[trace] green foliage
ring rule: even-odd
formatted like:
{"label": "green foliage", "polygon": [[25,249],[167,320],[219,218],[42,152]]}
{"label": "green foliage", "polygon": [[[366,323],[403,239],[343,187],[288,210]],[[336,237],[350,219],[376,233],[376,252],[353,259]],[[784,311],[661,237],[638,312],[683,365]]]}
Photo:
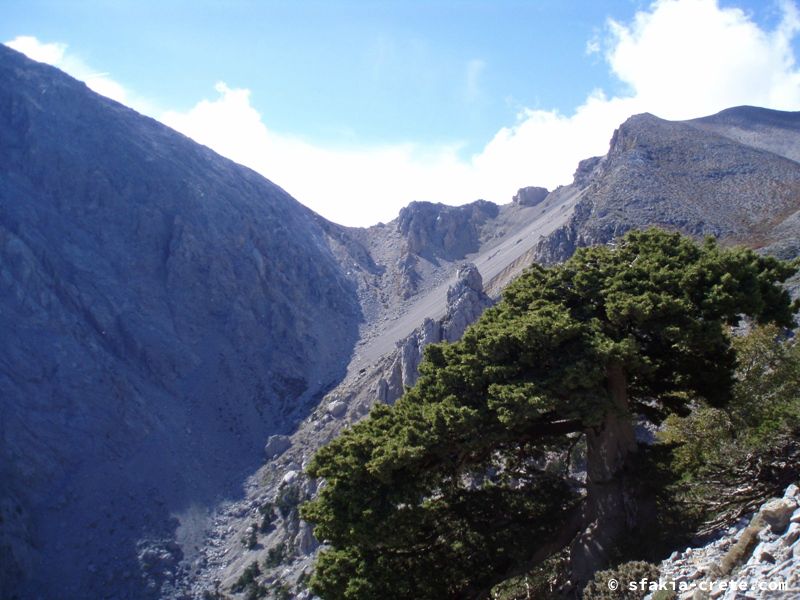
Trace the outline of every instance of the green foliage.
{"label": "green foliage", "polygon": [[286,542],[282,542],[269,550],[265,563],[266,568],[273,568],[282,564],[285,560],[291,556],[291,552]]}
{"label": "green foliage", "polygon": [[568,578],[568,553],[564,551],[550,557],[535,567],[527,574],[511,578],[496,586],[492,591],[491,600],[562,600],[564,596],[561,592],[560,588]]}
{"label": "green foliage", "polygon": [[262,517],[258,528],[261,533],[268,533],[273,528],[274,514],[274,507],[272,503],[266,503],[261,505],[258,510]]}
{"label": "green foliage", "polygon": [[652,582],[658,583],[659,571],[657,566],[646,562],[638,561],[623,563],[615,569],[600,571],[596,573],[593,581],[588,584],[583,593],[584,600],[641,600],[649,592],[648,587],[642,587],[642,581],[647,586]]}
{"label": "green foliage", "polygon": [[[792,442],[800,432],[800,345],[795,338],[788,339],[777,326],[754,327],[747,335],[735,338],[733,343],[738,355],[736,377],[731,402],[722,410],[703,405],[686,417],[670,416],[659,439],[672,449],[672,471],[681,481],[672,488],[673,502],[697,522],[722,523],[736,518],[775,493],[796,476],[795,471],[779,468],[783,463],[794,464],[787,453],[796,450]],[[779,466],[774,469],[769,467],[771,462]]]}
{"label": "green foliage", "polygon": [[737,380],[730,408],[731,420],[745,446],[754,449],[762,448],[777,435],[792,434],[798,430],[800,422],[800,345],[796,338],[787,339],[776,326],[758,327],[748,335],[734,340],[738,353]]}
{"label": "green foliage", "polygon": [[715,566],[714,570],[717,577],[727,577],[737,567],[741,565],[749,559],[755,547],[759,542],[759,532],[766,525],[757,518],[740,534],[738,539],[721,559],[720,564]]}
{"label": "green foliage", "polygon": [[301,492],[298,486],[290,484],[282,486],[279,490],[274,503],[275,507],[284,518],[288,517],[292,512],[296,510],[301,501]]}
{"label": "green foliage", "polygon": [[280,583],[274,583],[270,591],[271,598],[275,600],[290,600],[294,597],[290,589],[287,585]]}
{"label": "green foliage", "polygon": [[244,592],[246,600],[257,600],[265,597],[267,593],[267,589],[258,582],[257,578],[262,574],[257,562],[254,561],[248,565],[231,588],[231,592],[238,593]]}
{"label": "green foliage", "polygon": [[[497,583],[528,572],[541,557],[539,551],[561,529],[583,499],[562,471],[542,468],[548,457],[568,455],[578,434],[598,428],[610,414],[618,414],[630,429],[632,412],[642,412],[658,422],[671,413],[691,411],[693,398],[702,398],[711,406],[725,406],[734,382],[735,353],[725,329],[746,313],[758,322],[791,323],[791,302],[779,284],[793,273],[793,266],[743,249],[725,250],[709,239],[701,246],[677,234],[651,230],[627,234],[616,246],[581,249],[565,264],[546,269],[535,265],[508,288],[502,300],[466,331],[461,342],[427,347],[418,383],[393,406],[376,405],[369,417],[317,452],[309,467],[309,475],[326,480],[317,498],[301,507],[301,517],[316,525],[315,535],[329,546],[319,554],[310,589],[325,599],[424,599],[484,597]],[[623,384],[628,407],[620,407],[612,395],[612,376]]]}

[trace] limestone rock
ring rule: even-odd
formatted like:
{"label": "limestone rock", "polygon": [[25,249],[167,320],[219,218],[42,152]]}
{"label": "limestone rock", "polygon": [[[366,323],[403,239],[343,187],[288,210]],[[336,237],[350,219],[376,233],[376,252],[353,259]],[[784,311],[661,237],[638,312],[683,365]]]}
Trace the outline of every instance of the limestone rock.
{"label": "limestone rock", "polygon": [[797,509],[797,503],[792,499],[783,498],[772,500],[762,506],[759,512],[759,516],[769,525],[773,533],[781,533],[786,530],[793,512]]}
{"label": "limestone rock", "polygon": [[545,199],[549,192],[546,188],[529,186],[531,187],[520,188],[511,201],[521,206],[530,207],[540,204]]}
{"label": "limestone rock", "polygon": [[397,223],[397,229],[407,240],[409,252],[430,258],[440,257],[455,261],[462,258],[467,254],[475,251],[479,248],[480,226],[489,219],[497,216],[499,209],[494,203],[483,200],[479,200],[470,204],[454,207],[426,202],[413,202],[401,210]]}
{"label": "limestone rock", "polygon": [[328,403],[327,410],[330,415],[335,418],[339,418],[343,417],[346,413],[347,409],[347,404],[339,400]]}

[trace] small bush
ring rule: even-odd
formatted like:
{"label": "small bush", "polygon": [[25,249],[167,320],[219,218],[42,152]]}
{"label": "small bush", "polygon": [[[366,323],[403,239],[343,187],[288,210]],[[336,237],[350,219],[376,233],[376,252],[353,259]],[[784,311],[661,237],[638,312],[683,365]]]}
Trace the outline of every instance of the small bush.
{"label": "small bush", "polygon": [[261,505],[258,510],[262,517],[259,526],[259,531],[262,533],[267,533],[273,529],[274,513],[274,505],[271,503],[266,503]]}
{"label": "small bush", "polygon": [[282,583],[276,583],[272,588],[271,593],[271,597],[275,600],[291,600],[293,596],[290,589],[286,585]]}
{"label": "small bush", "polygon": [[237,593],[246,592],[245,600],[258,600],[266,596],[267,592],[265,587],[258,583],[257,578],[261,573],[258,563],[254,561],[248,565],[231,588],[232,592]]}
{"label": "small bush", "polygon": [[290,557],[290,553],[288,545],[284,542],[283,542],[269,550],[265,563],[266,568],[273,568],[278,566],[283,563],[286,559]]}
{"label": "small bush", "polygon": [[565,550],[554,555],[543,562],[526,575],[510,579],[495,587],[492,591],[494,600],[526,600],[533,598],[540,600],[553,600],[564,597],[559,593],[561,586],[568,580],[568,552]]}
{"label": "small bush", "polygon": [[722,558],[719,565],[714,570],[716,575],[720,577],[724,577],[732,573],[735,568],[745,563],[752,554],[755,547],[759,541],[759,532],[766,525],[757,515],[746,529],[743,530],[737,541]]}
{"label": "small bush", "polygon": [[275,500],[275,505],[282,517],[286,518],[294,511],[296,510],[301,500],[301,493],[298,486],[288,485],[280,489]]}
{"label": "small bush", "polygon": [[[597,572],[593,581],[588,584],[583,593],[583,600],[640,600],[648,594],[649,589],[640,587],[639,583],[644,580],[648,582],[657,582],[659,578],[659,570],[657,566],[650,563],[639,561],[634,561],[620,564],[617,568]],[[636,583],[635,589],[630,589],[630,583]]]}

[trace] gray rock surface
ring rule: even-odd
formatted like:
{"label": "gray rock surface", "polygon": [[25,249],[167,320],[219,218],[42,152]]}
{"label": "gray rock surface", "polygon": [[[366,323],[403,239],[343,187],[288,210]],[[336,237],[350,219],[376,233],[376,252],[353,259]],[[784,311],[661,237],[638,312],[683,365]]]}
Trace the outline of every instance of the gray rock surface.
{"label": "gray rock surface", "polygon": [[[800,598],[800,526],[796,523],[788,526],[790,519],[796,518],[800,521],[800,494],[795,484],[786,489],[784,497],[767,501],[750,519],[745,518],[716,539],[703,546],[676,552],[660,564],[660,582],[671,587],[674,581],[678,599],[707,598],[725,600],[756,599],[787,600]],[[720,565],[751,523],[761,528],[756,544],[731,573],[720,573]],[[653,600],[653,595],[648,595],[645,600]]]}
{"label": "gray rock surface", "polygon": [[424,348],[430,344],[445,341],[452,342],[460,339],[468,325],[474,322],[494,302],[484,293],[482,278],[474,264],[466,263],[460,267],[457,273],[458,280],[447,290],[447,309],[444,317],[438,320],[428,318],[410,335],[398,342],[396,355],[388,371],[378,382],[378,399],[385,403],[392,403],[402,395],[405,389],[416,384],[419,366],[424,356]]}
{"label": "gray rock surface", "polygon": [[[793,240],[794,247],[784,248],[786,254],[796,250],[799,232],[800,188],[800,164],[795,160],[800,154],[800,113],[785,113],[744,107],[697,121],[671,122],[646,114],[631,117],[614,132],[607,157],[582,162],[573,185],[582,188],[582,197],[568,223],[539,244],[536,258],[551,264],[565,259],[578,247],[606,243],[630,229],[656,225],[695,236],[711,235],[731,243],[739,243],[758,248]],[[752,114],[771,124],[769,128],[753,125],[747,137],[731,135],[729,128],[719,124],[735,117],[737,122],[747,122]]]}
{"label": "gray rock surface", "polygon": [[269,437],[264,449],[265,457],[269,460],[276,458],[285,452],[291,445],[291,440],[287,435],[277,434]]}
{"label": "gray rock surface", "polygon": [[413,202],[401,210],[397,222],[397,229],[407,240],[409,252],[422,255],[428,258],[442,258],[452,260],[457,260],[479,249],[480,226],[488,220],[497,217],[500,209],[495,203],[479,200],[470,204],[455,207],[427,202]]}
{"label": "gray rock surface", "polygon": [[516,204],[529,207],[538,205],[545,199],[549,192],[546,188],[540,187],[530,186],[519,189],[513,198],[512,201]]}

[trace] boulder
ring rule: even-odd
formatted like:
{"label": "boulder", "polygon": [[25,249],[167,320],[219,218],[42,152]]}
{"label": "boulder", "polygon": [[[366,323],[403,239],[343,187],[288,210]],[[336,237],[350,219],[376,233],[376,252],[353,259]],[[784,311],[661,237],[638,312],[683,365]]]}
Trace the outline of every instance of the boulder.
{"label": "boulder", "polygon": [[327,406],[327,410],[330,415],[335,418],[340,418],[344,416],[347,410],[347,406],[343,401],[336,401],[330,402]]}
{"label": "boulder", "polygon": [[272,459],[277,457],[284,453],[292,445],[289,437],[285,435],[273,435],[269,437],[264,449],[265,454],[267,459]]}
{"label": "boulder", "polygon": [[771,500],[763,505],[759,511],[759,515],[770,528],[773,533],[779,534],[786,530],[792,516],[797,507],[797,503],[793,499],[782,498]]}
{"label": "boulder", "polygon": [[546,188],[529,186],[531,187],[520,188],[512,200],[517,205],[528,207],[535,206],[541,203],[547,196],[549,192]]}

